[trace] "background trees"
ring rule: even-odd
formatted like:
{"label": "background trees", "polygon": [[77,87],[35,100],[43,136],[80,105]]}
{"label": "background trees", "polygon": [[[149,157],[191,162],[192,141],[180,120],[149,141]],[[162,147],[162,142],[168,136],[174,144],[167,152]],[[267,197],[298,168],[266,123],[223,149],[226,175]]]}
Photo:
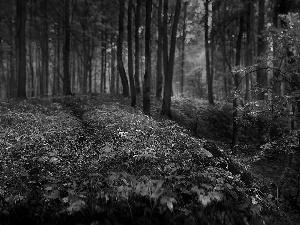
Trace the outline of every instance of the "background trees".
{"label": "background trees", "polygon": [[[237,100],[236,108],[257,100],[264,101],[293,92],[297,79],[286,75],[287,68],[295,70],[293,62],[297,55],[297,22],[299,3],[292,0],[287,3],[279,0],[225,0],[202,1],[190,0],[183,1],[169,0],[153,0],[151,4],[146,1],[128,0],[116,1],[71,0],[57,1],[20,1],[1,2],[1,64],[1,98],[46,96],[76,93],[121,93],[132,98],[132,106],[136,106],[135,93],[139,94],[142,82],[145,109],[149,113],[150,95],[155,94],[158,100],[163,96],[162,113],[171,117],[171,97],[181,96],[206,99],[212,104],[216,101],[223,100],[228,101]],[[152,9],[150,26],[149,13],[150,7]],[[244,22],[241,26],[241,18]],[[26,46],[26,50],[20,46]],[[291,30],[295,31],[292,36]]]}

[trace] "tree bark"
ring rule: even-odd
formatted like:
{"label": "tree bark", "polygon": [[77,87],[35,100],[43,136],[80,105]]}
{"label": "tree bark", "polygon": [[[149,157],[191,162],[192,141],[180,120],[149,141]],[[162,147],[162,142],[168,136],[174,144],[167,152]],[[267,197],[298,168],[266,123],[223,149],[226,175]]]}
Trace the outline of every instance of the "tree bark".
{"label": "tree bark", "polygon": [[128,81],[125,70],[122,57],[123,53],[123,42],[124,24],[124,8],[125,0],[120,0],[119,3],[119,31],[117,47],[117,65],[123,88],[123,92],[122,95],[126,97],[130,96],[129,95],[129,88]]}
{"label": "tree bark", "polygon": [[[258,24],[258,28],[257,37],[258,35],[257,42],[257,57],[262,57],[265,52],[266,47],[266,43],[263,36],[262,37],[265,25],[265,0],[259,0],[259,7]],[[263,64],[263,60],[261,59],[260,58],[259,63],[257,70],[257,84],[260,90],[257,96],[258,101],[259,100],[264,100],[265,98],[265,94],[267,86],[267,74],[265,69],[263,69],[264,65]]]}
{"label": "tree bark", "polygon": [[136,4],[136,8],[135,27],[135,84],[136,92],[137,94],[141,93],[140,74],[139,62],[140,58],[140,48],[139,37],[140,19],[141,3],[142,2],[138,0]]}
{"label": "tree bark", "polygon": [[183,27],[182,39],[181,60],[181,84],[180,82],[181,87],[180,91],[181,93],[181,97],[185,96],[184,95],[184,77],[185,73],[184,69],[185,65],[185,49],[186,31],[186,24],[187,10],[188,2],[184,2],[183,11],[184,15],[183,16]]}
{"label": "tree bark", "polygon": [[133,64],[133,55],[132,36],[132,16],[133,0],[129,0],[128,5],[128,24],[127,28],[128,48],[128,70],[130,87],[131,97],[131,106],[134,107],[136,106],[136,91],[134,79]]}
{"label": "tree bark", "polygon": [[[232,142],[232,146],[231,146],[234,153],[235,153],[235,147],[238,143],[238,98],[238,94],[240,79],[240,74],[239,72],[235,72],[234,76],[234,80],[235,90],[233,101],[233,127]],[[239,33],[237,38],[236,51],[236,61],[235,65],[237,68],[240,67],[241,55],[242,42],[244,29],[243,30],[244,24],[244,16],[242,12],[241,14],[239,24]]]}
{"label": "tree bark", "polygon": [[40,84],[40,91],[41,97],[47,96],[48,95],[49,75],[49,48],[48,22],[48,9],[47,4],[48,6],[48,0],[43,0],[42,4],[41,4],[43,19],[43,26],[42,31],[43,29],[42,38],[42,70]]}
{"label": "tree bark", "polygon": [[208,96],[208,100],[209,104],[214,104],[213,93],[213,78],[211,75],[210,55],[209,49],[210,51],[209,40],[209,27],[208,23],[209,13],[209,0],[205,0],[204,7],[205,5],[205,47],[206,65],[206,74],[207,78]]}
{"label": "tree bark", "polygon": [[71,93],[70,74],[69,68],[70,54],[70,27],[69,14],[70,0],[65,0],[64,9],[65,16],[64,21],[64,33],[65,31],[64,40],[64,48],[63,55],[64,71],[63,90],[64,95],[69,95],[73,94]]}
{"label": "tree bark", "polygon": [[18,82],[17,97],[22,99],[26,98],[26,39],[25,35],[26,35],[25,29],[26,23],[26,0],[16,0],[17,17],[16,18],[16,42],[17,62],[17,66]]}
{"label": "tree bark", "polygon": [[159,5],[157,13],[158,26],[157,24],[158,32],[158,38],[157,45],[158,43],[157,50],[157,65],[156,88],[156,97],[157,99],[161,99],[162,92],[163,78],[162,70],[163,48],[163,37],[162,16],[162,12],[163,0],[159,0]]}
{"label": "tree bark", "polygon": [[145,40],[145,72],[144,76],[143,95],[143,111],[146,115],[150,115],[150,101],[151,77],[151,47],[151,24],[152,4],[152,0],[147,0],[146,3],[146,21]]}
{"label": "tree bark", "polygon": [[[167,116],[171,118],[172,117],[171,112],[171,104],[172,88],[173,74],[175,57],[176,39],[177,30],[180,16],[181,6],[181,0],[177,0],[176,2],[174,19],[172,29],[170,48],[170,52],[169,59],[166,59],[169,57],[164,56],[164,64],[166,60],[167,61],[167,65],[165,71],[165,77],[164,94],[162,108],[162,114]],[[167,34],[165,30],[164,33],[164,44],[165,46],[165,41],[167,41]],[[167,11],[164,10],[164,23],[166,26],[165,16],[167,15]]]}
{"label": "tree bark", "polygon": [[[252,20],[253,16],[253,2],[249,0],[246,6],[246,37],[245,56],[245,63],[246,67],[250,67],[252,65],[253,61],[253,50],[252,52],[253,42],[252,38],[253,28]],[[245,96],[244,100],[247,102],[251,100],[250,89],[250,76],[252,76],[252,74],[247,72],[245,79],[246,79],[246,89]]]}
{"label": "tree bark", "polygon": [[116,79],[115,62],[115,53],[113,37],[112,35],[111,40],[111,80],[110,89],[110,93],[115,93],[115,87]]}

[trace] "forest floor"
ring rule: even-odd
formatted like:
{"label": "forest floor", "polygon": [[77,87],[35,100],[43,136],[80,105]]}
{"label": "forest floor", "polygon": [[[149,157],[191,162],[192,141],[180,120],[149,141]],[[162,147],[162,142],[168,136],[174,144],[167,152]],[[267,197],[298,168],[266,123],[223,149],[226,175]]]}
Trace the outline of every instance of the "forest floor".
{"label": "forest floor", "polygon": [[18,102],[13,100],[0,103],[0,224],[18,224],[26,222],[33,224],[201,224],[233,224],[298,224],[300,212],[294,211],[276,198],[276,185],[284,168],[282,159],[262,157],[259,150],[254,147],[239,150],[234,157],[228,147],[231,133],[231,106],[221,103],[210,107],[205,101],[185,99],[173,99],[172,108],[173,122],[160,115],[161,102],[152,98],[151,118],[142,114],[140,105],[135,109],[129,107],[130,100],[121,96],[107,95],[81,95],[72,97],[57,97],[46,99],[32,99]]}

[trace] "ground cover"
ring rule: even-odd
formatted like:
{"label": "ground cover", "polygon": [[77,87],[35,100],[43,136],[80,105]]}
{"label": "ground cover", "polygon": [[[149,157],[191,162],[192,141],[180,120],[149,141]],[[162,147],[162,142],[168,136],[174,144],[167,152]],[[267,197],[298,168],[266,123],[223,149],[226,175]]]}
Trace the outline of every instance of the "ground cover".
{"label": "ground cover", "polygon": [[[227,157],[224,151],[213,142],[206,139],[192,136],[193,130],[182,127],[175,122],[160,117],[158,107],[159,103],[153,99],[153,118],[144,116],[139,109],[133,109],[128,106],[128,99],[118,96],[103,95],[95,96],[59,97],[40,100],[33,99],[19,102],[0,103],[0,218],[1,224],[18,224],[26,222],[33,224],[254,224],[273,223],[265,213],[273,212],[272,199],[253,182],[244,170]],[[193,126],[192,118],[198,109],[180,108],[180,103],[174,101],[174,119],[181,118],[191,123],[182,123]],[[195,131],[205,128],[207,136],[213,138],[212,132],[218,132],[226,139],[223,130],[213,128],[207,117],[201,121],[207,122],[204,128],[199,121]],[[211,112],[226,117],[216,109],[203,107]]]}

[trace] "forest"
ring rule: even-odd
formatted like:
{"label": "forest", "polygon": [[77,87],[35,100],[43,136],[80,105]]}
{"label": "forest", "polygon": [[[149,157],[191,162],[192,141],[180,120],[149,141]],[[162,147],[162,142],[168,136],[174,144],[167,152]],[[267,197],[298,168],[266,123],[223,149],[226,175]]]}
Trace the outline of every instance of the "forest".
{"label": "forest", "polygon": [[300,0],[0,0],[0,225],[31,224],[121,225],[125,224],[161,225],[165,224],[180,225],[300,225]]}

